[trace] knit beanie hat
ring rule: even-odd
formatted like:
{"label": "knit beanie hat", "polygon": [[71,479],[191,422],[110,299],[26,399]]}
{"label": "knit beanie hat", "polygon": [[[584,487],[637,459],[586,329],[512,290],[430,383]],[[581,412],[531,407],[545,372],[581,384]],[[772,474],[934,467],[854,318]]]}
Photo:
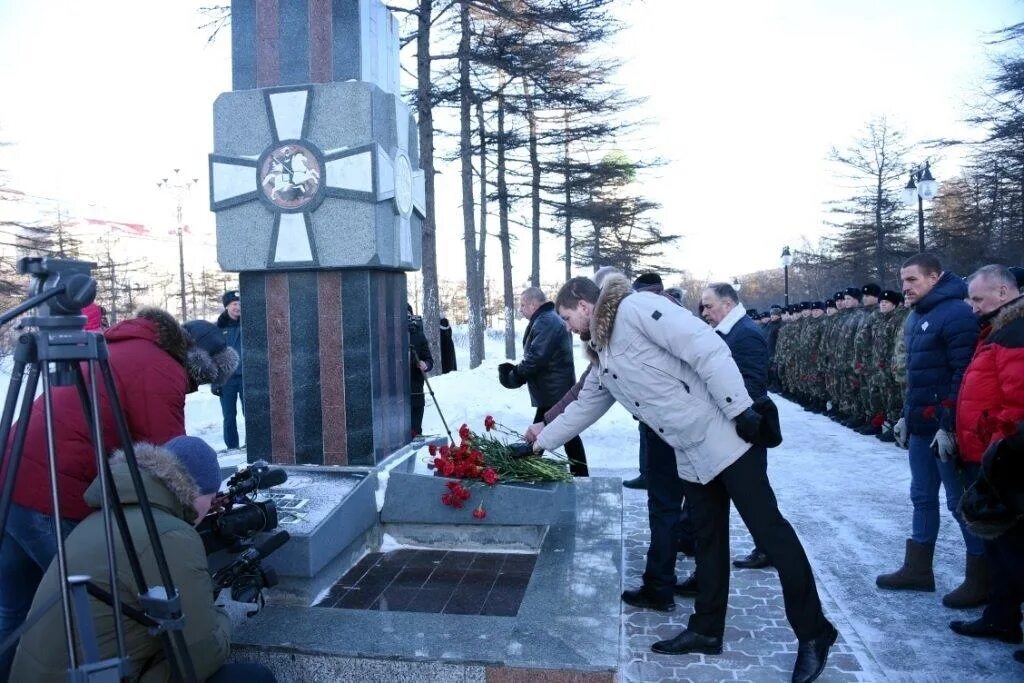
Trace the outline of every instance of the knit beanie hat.
{"label": "knit beanie hat", "polygon": [[235,290],[231,290],[226,292],[222,297],[222,303],[225,308],[231,303],[235,301],[240,301],[239,291]]}
{"label": "knit beanie hat", "polygon": [[193,320],[182,325],[190,338],[186,361],[186,368],[191,379],[197,385],[208,383],[219,386],[224,384],[234,373],[240,360],[236,351],[228,346],[220,329],[215,325],[203,320]]}
{"label": "knit beanie hat", "polygon": [[220,469],[216,452],[203,440],[197,437],[189,436],[178,436],[163,444],[163,448],[171,452],[191,475],[195,482],[201,495],[219,492],[221,482]]}

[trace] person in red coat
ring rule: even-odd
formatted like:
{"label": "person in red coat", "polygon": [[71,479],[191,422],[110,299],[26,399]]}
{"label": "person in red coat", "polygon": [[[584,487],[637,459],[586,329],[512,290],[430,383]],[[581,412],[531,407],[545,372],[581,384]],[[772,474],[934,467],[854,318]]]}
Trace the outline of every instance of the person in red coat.
{"label": "person in red coat", "polygon": [[[142,309],[136,317],[120,323],[103,332],[108,344],[110,366],[132,441],[161,444],[185,433],[185,396],[199,384],[219,379],[208,371],[218,365],[207,362],[211,353],[196,341],[170,314],[157,308]],[[48,470],[43,397],[33,402],[12,503],[0,548],[0,643],[23,622],[38,583],[56,551]],[[96,458],[88,424],[75,386],[53,387],[54,433],[62,532],[65,537],[77,523],[92,512],[82,496],[97,475]],[[122,447],[112,409],[102,378],[98,378],[102,443],[107,456]],[[0,681],[5,681],[13,652],[0,653]],[[5,452],[0,482],[6,477],[7,458],[15,432],[13,428]],[[223,342],[215,352],[225,353]],[[83,364],[88,385],[87,364]]]}
{"label": "person in red coat", "polygon": [[[956,435],[961,459],[967,468],[980,468],[983,456],[990,446],[1003,438],[1006,425],[1015,425],[1024,418],[1024,298],[1020,294],[1013,273],[1003,266],[989,265],[978,270],[969,279],[968,299],[981,323],[979,339],[972,359],[965,372],[957,402]],[[1015,568],[1003,566],[1001,558],[1022,556],[1024,549],[1005,549],[1007,543],[1019,543],[1020,534],[985,541],[987,565],[975,567],[973,571],[977,582],[976,590],[988,604],[982,616],[974,621],[953,621],[949,626],[958,634],[1020,643],[1022,638],[1020,599],[1007,594]],[[967,568],[968,580],[973,576],[969,555]],[[989,592],[989,569],[991,569],[991,596]]]}

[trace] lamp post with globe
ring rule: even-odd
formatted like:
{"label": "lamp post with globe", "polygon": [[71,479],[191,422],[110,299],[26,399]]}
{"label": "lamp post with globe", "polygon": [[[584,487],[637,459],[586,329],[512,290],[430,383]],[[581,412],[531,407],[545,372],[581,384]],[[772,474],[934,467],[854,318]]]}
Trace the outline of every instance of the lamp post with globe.
{"label": "lamp post with globe", "polygon": [[788,268],[792,262],[792,258],[789,246],[785,246],[780,257],[780,263],[784,270],[784,302],[787,307],[789,304],[789,281]]}
{"label": "lamp post with globe", "polygon": [[918,207],[919,251],[925,252],[923,200],[933,200],[937,193],[938,185],[931,174],[929,163],[927,160],[923,167],[911,170],[908,183],[903,191],[903,201],[911,206],[916,201]]}

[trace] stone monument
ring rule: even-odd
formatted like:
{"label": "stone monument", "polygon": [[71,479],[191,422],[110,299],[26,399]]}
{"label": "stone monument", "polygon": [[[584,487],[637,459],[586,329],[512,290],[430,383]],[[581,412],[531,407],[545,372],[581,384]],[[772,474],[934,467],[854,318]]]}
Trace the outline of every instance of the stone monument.
{"label": "stone monument", "polygon": [[380,0],[232,0],[232,91],[219,96],[214,105],[214,152],[209,156],[210,208],[216,213],[218,261],[224,270],[240,272],[247,458],[287,464],[374,465],[410,440],[409,367],[405,272],[419,268],[424,189],[414,118],[398,94],[398,24]]}

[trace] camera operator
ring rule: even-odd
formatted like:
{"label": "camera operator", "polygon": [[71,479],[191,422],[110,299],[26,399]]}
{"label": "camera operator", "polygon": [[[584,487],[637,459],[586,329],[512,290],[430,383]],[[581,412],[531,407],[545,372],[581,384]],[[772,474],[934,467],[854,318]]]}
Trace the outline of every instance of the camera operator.
{"label": "camera operator", "polygon": [[[220,681],[244,680],[248,683],[274,680],[269,671],[257,665],[244,663],[224,664],[230,650],[231,624],[227,614],[214,603],[213,585],[208,569],[203,543],[192,524],[207,514],[220,485],[219,467],[215,451],[198,437],[178,436],[160,447],[140,442],[135,447],[139,468],[171,575],[180,594],[185,624],[183,633],[199,680]],[[68,658],[63,640],[53,635],[62,631],[62,614],[59,603],[37,616],[46,600],[59,591],[59,571],[52,562],[41,581],[28,618],[40,617],[22,636],[12,668],[12,681],[66,681]],[[110,589],[101,501],[100,483],[97,479],[87,489],[84,500],[95,511],[77,525],[66,540],[68,573],[90,575],[93,582],[108,593]],[[167,680],[170,671],[160,642],[145,626],[128,617],[122,617],[132,680]],[[159,576],[136,493],[123,455],[120,451],[111,458],[114,485],[120,495],[130,531],[137,548],[143,572],[151,582]],[[101,660],[116,655],[116,640],[111,607],[90,597]],[[141,610],[121,536],[115,534],[118,563],[117,586],[123,604]]]}
{"label": "camera operator", "polygon": [[[206,337],[218,347],[198,342],[164,310],[149,308],[140,310],[137,317],[121,322],[103,333],[108,345],[110,367],[132,441],[162,443],[185,433],[185,395],[201,383],[224,381],[234,370],[238,358],[218,334]],[[37,398],[32,406],[17,481],[0,551],[0,643],[23,622],[40,579],[56,552],[48,469],[43,397]],[[94,447],[76,386],[54,386],[52,391],[58,483],[64,536],[91,512],[82,497],[97,473]],[[108,455],[122,446],[103,381],[98,382],[101,430],[104,447]],[[0,654],[0,682],[5,680],[13,654],[9,651]],[[12,430],[5,452],[10,452],[16,430]],[[88,383],[88,365],[82,367]]]}
{"label": "camera operator", "polygon": [[422,433],[422,423],[425,407],[424,382],[425,374],[431,371],[433,367],[433,360],[428,342],[423,331],[422,318],[414,314],[411,305],[407,305],[408,315],[408,324],[410,339],[411,434],[414,438]]}

